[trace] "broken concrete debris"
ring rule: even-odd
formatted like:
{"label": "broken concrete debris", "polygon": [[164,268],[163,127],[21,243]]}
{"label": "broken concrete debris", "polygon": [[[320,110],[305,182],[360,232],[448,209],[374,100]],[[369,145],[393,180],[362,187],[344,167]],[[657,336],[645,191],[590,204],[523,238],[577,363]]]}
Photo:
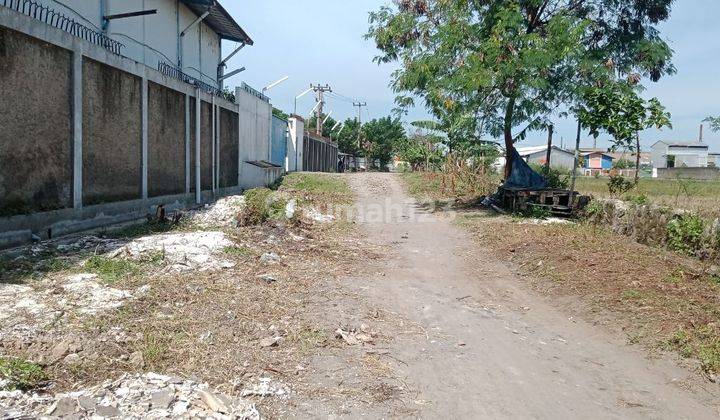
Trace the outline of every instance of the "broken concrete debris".
{"label": "broken concrete debris", "polygon": [[241,397],[249,397],[253,396],[262,397],[281,397],[289,395],[289,390],[281,384],[273,383],[272,378],[259,378],[258,383],[252,385],[241,392]]}
{"label": "broken concrete debris", "polygon": [[[142,375],[126,375],[115,381],[108,381],[98,386],[84,390],[51,396],[15,391],[0,391],[0,418],[51,417],[80,418],[98,418],[158,419],[171,417],[260,420],[260,414],[253,404],[241,398],[224,395],[209,388],[208,384],[202,384],[189,380],[150,373]],[[268,395],[282,395],[287,392],[284,388],[272,385],[268,382],[267,387],[259,390],[265,390]],[[259,395],[259,393],[250,393],[247,395]]]}
{"label": "broken concrete debris", "polygon": [[308,208],[310,209],[305,209],[304,214],[306,218],[315,222],[322,223],[329,223],[335,221],[335,216],[328,214],[324,214],[313,208]]}
{"label": "broken concrete debris", "polygon": [[191,213],[190,218],[196,226],[203,228],[222,227],[230,227],[235,225],[237,214],[245,209],[246,201],[245,196],[239,195],[221,198],[213,204],[209,204],[200,210]]}
{"label": "broken concrete debris", "polygon": [[123,247],[109,254],[108,257],[113,258],[127,257],[137,260],[150,258],[159,254],[173,271],[215,271],[225,268],[232,268],[235,264],[217,256],[225,249],[234,246],[233,242],[229,240],[223,232],[186,232],[142,237],[134,240]]}
{"label": "broken concrete debris", "polygon": [[[5,284],[0,284],[0,340],[10,337],[23,338],[29,339],[70,313],[75,313],[83,315],[96,315],[102,312],[118,308],[134,297],[131,292],[114,288],[101,284],[95,274],[84,273],[39,281],[32,286]],[[61,290],[65,293],[56,293]]]}

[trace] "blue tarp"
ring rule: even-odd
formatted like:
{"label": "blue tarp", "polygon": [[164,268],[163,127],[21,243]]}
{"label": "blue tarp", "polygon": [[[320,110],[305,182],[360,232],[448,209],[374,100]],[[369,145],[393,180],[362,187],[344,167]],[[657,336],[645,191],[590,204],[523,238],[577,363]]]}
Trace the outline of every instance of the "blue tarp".
{"label": "blue tarp", "polygon": [[546,179],[535,171],[523,160],[514,148],[511,156],[512,166],[510,175],[503,186],[507,188],[543,189],[548,187]]}

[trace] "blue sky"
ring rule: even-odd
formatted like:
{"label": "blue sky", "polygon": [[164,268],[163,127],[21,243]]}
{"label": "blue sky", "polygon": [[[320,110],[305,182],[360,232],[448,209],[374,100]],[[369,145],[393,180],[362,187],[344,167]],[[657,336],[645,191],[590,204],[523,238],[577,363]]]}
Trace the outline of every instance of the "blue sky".
{"label": "blue sky", "polygon": [[[362,39],[368,27],[368,13],[389,2],[384,0],[312,0],[302,1],[275,0],[233,1],[227,0],[222,3],[254,39],[255,45],[245,49],[231,60],[228,71],[245,65],[247,71],[230,79],[227,84],[233,86],[243,81],[259,89],[286,75],[291,79],[269,91],[274,106],[291,112],[295,96],[309,87],[310,83],[329,83],[337,93],[368,102],[368,107],[363,109],[363,119],[386,116],[393,107],[394,94],[388,86],[394,65],[376,65],[371,59],[377,54],[373,42]],[[701,120],[708,115],[720,115],[720,25],[716,22],[720,12],[720,0],[678,0],[675,5],[670,20],[661,26],[662,33],[675,51],[674,62],[679,72],[656,83],[648,82],[645,97],[658,97],[672,114],[674,130],[648,131],[641,135],[643,145],[648,146],[658,140],[697,140]],[[348,101],[329,98],[327,110],[332,110],[334,118],[344,119],[355,115],[356,111]],[[557,123],[557,141],[564,136],[566,146],[574,140],[574,122],[560,119]],[[307,115],[315,103],[309,93],[298,103],[298,114]],[[710,133],[706,128],[705,139],[715,151],[720,151],[720,133]],[[522,144],[527,145],[542,144],[545,133],[533,133]],[[424,109],[416,109],[407,117],[408,121],[427,118]],[[583,146],[592,146],[592,139],[583,138]],[[601,137],[598,144],[603,147],[609,145]],[[233,45],[225,44],[224,49],[228,53]]]}

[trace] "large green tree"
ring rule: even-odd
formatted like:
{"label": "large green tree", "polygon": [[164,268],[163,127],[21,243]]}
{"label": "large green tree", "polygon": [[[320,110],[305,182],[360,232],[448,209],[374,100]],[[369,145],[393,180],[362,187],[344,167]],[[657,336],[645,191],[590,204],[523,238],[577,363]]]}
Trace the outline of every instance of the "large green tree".
{"label": "large green tree", "polygon": [[604,84],[591,87],[584,90],[582,97],[582,103],[577,109],[578,117],[585,128],[589,129],[591,135],[597,138],[601,129],[611,135],[612,150],[627,149],[636,152],[636,167],[635,182],[639,182],[640,158],[641,149],[639,132],[649,128],[661,129],[665,127],[672,127],[669,114],[656,97],[646,101],[641,98],[632,82],[619,81],[615,82],[610,81]]}
{"label": "large green tree", "polygon": [[343,124],[337,128],[333,134],[333,139],[337,140],[340,151],[353,156],[361,156],[361,150],[360,146],[361,140],[361,132],[360,125],[357,119],[349,118]]}
{"label": "large green tree", "polygon": [[385,168],[387,164],[391,161],[395,152],[397,145],[404,141],[406,137],[405,130],[399,118],[385,117],[384,118],[376,119],[364,124],[362,128],[363,148],[365,155],[371,159],[380,161],[380,169]]}
{"label": "large green tree", "polygon": [[[379,62],[400,62],[400,69],[394,73],[392,85],[398,94],[397,102],[400,107],[413,106],[415,97],[423,98],[426,106],[437,116],[455,121],[464,118],[471,121],[474,132],[502,136],[508,156],[514,149],[514,143],[531,130],[548,126],[547,118],[561,106],[573,107],[579,100],[579,88],[591,84],[597,79],[607,78],[609,72],[635,78],[645,75],[654,81],[675,70],[670,62],[672,51],[660,37],[654,25],[668,18],[673,0],[399,0],[394,7],[386,6],[371,14],[368,37],[374,39],[381,54],[375,59]],[[513,161],[508,158],[505,170],[509,173]]]}

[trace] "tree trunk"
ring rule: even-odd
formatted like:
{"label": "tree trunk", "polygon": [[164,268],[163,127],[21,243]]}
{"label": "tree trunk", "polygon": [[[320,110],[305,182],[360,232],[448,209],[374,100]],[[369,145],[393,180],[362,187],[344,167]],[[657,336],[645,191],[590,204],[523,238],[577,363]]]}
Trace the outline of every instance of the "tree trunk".
{"label": "tree trunk", "polygon": [[548,142],[546,156],[546,174],[549,174],[550,170],[551,158],[551,154],[553,139],[553,135],[554,127],[555,126],[551,125],[548,128]]}
{"label": "tree trunk", "polygon": [[513,162],[513,156],[515,151],[512,133],[512,120],[514,112],[515,98],[514,96],[509,99],[506,109],[504,120],[504,130],[503,128],[506,154],[506,160],[504,174],[506,179],[508,179],[512,170]]}
{"label": "tree trunk", "polygon": [[575,153],[574,164],[572,174],[571,189],[569,206],[572,207],[574,206],[575,189],[577,173],[577,169],[579,160],[579,156],[581,133],[581,123],[578,119]]}
{"label": "tree trunk", "polygon": [[639,178],[640,164],[641,158],[640,156],[641,150],[639,132],[636,132],[636,168],[635,179],[634,179],[636,186],[639,182]]}

